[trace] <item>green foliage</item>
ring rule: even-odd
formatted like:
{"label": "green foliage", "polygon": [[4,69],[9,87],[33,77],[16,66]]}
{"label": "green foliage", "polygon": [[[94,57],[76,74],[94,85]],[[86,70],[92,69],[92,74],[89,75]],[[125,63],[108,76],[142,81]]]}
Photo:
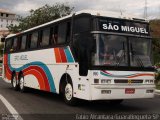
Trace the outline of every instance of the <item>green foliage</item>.
{"label": "green foliage", "polygon": [[160,88],[160,71],[159,70],[160,68],[158,69],[157,70],[155,78],[155,83],[158,88]]}
{"label": "green foliage", "polygon": [[160,26],[160,20],[158,19],[153,19],[155,20],[150,20],[149,24],[150,23],[151,34],[153,38],[160,38],[160,28],[159,30]]}
{"label": "green foliage", "polygon": [[150,20],[150,22],[151,34],[153,38],[152,41],[153,50],[154,64],[156,64],[160,63],[160,28],[159,30],[160,26],[160,20],[158,19],[153,19],[155,20]]}
{"label": "green foliage", "polygon": [[153,50],[153,54],[154,64],[156,64],[160,63],[160,37],[159,39],[157,38],[153,38],[152,41]]}
{"label": "green foliage", "polygon": [[30,10],[30,15],[26,17],[23,17],[25,18],[19,16],[18,18],[19,24],[18,26],[10,25],[8,28],[10,32],[15,33],[31,28],[42,24],[56,19],[70,14],[72,12],[73,8],[68,5],[63,3],[64,4],[56,3],[55,5],[51,6],[46,4],[46,5],[35,10]]}

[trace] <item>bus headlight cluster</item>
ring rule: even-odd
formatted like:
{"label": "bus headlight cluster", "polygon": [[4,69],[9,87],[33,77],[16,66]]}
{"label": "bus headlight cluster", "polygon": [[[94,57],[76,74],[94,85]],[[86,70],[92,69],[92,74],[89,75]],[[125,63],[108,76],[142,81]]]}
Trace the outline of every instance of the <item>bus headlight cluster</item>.
{"label": "bus headlight cluster", "polygon": [[145,83],[148,84],[153,84],[154,82],[154,80],[145,80]]}
{"label": "bus headlight cluster", "polygon": [[147,92],[145,93],[153,93],[154,91],[155,90],[149,89],[145,91]]}
{"label": "bus headlight cluster", "polygon": [[111,79],[101,79],[101,83],[104,84],[111,84]]}

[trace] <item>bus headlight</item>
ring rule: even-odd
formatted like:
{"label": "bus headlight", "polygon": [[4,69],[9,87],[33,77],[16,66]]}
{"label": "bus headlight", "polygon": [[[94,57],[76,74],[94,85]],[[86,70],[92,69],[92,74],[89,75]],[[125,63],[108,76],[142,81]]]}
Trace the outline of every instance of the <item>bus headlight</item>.
{"label": "bus headlight", "polygon": [[101,79],[101,83],[104,84],[111,84],[111,79]]}
{"label": "bus headlight", "polygon": [[148,84],[153,84],[154,82],[154,80],[145,80],[145,83]]}
{"label": "bus headlight", "polygon": [[147,92],[145,93],[153,93],[155,91],[151,89],[152,90],[149,89],[145,91]]}
{"label": "bus headlight", "polygon": [[153,84],[154,82],[154,80],[149,80],[151,81],[149,82]]}

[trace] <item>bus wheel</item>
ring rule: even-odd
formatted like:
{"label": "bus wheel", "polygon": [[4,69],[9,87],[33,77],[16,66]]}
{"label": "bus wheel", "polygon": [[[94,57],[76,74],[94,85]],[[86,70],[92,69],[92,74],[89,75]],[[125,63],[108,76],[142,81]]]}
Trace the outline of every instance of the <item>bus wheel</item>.
{"label": "bus wheel", "polygon": [[76,106],[76,98],[73,97],[73,87],[71,83],[69,82],[65,82],[64,87],[63,91],[64,89],[63,94],[64,100],[66,104],[74,106],[75,104]]}
{"label": "bus wheel", "polygon": [[13,74],[12,76],[12,80],[11,81],[12,87],[14,90],[18,90],[18,82],[16,78],[16,74]]}
{"label": "bus wheel", "polygon": [[20,75],[19,80],[19,87],[21,92],[25,92],[26,91],[26,87],[24,85],[24,79],[23,75]]}

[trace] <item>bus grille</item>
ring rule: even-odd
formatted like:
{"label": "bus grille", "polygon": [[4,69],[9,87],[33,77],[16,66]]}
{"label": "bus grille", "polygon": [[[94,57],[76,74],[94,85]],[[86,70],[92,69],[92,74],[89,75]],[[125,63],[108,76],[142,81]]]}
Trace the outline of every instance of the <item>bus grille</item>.
{"label": "bus grille", "polygon": [[137,79],[132,80],[128,79],[129,80],[125,79],[115,79],[114,82],[117,83],[130,83],[128,84],[135,83],[143,83],[143,80]]}

